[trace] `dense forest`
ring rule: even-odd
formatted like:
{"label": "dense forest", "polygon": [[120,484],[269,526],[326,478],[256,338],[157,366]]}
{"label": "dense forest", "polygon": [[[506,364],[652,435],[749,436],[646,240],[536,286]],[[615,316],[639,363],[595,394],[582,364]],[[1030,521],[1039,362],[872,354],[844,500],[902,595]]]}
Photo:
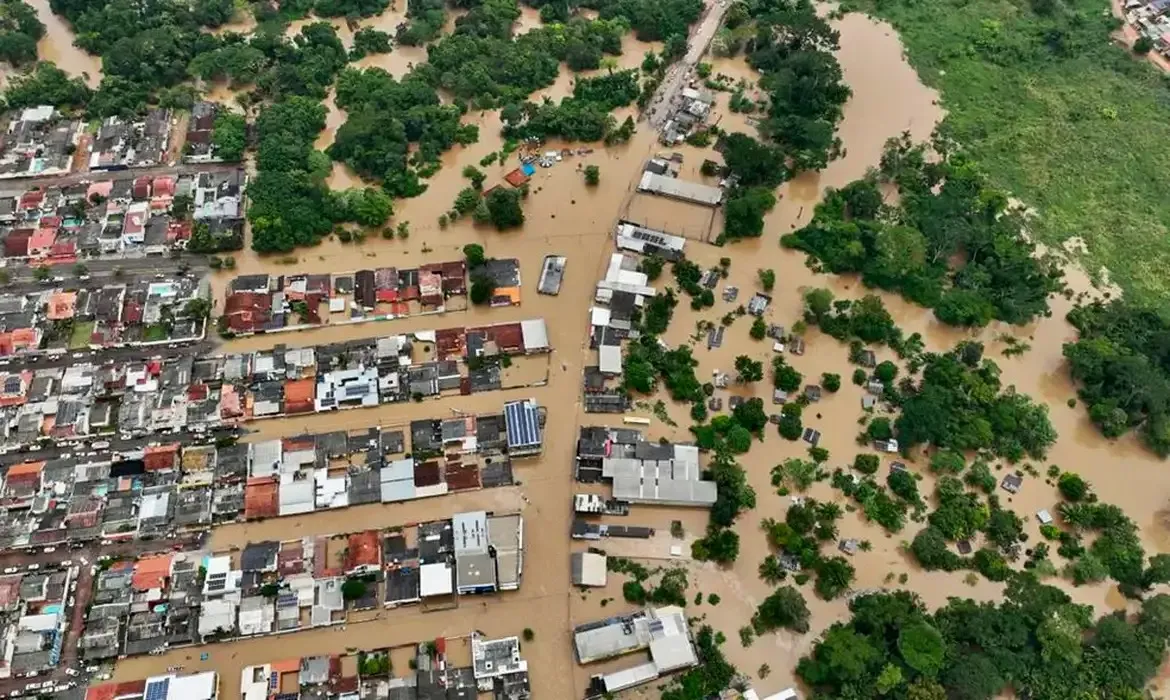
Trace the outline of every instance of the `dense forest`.
{"label": "dense forest", "polygon": [[21,0],[3,0],[0,4],[0,60],[15,65],[21,65],[37,61],[37,42],[45,35],[45,28],[37,16],[35,9]]}
{"label": "dense forest", "polygon": [[1074,379],[1078,382],[1080,395],[1087,405],[1090,417],[1105,436],[1113,438],[1137,428],[1145,445],[1162,457],[1170,455],[1170,325],[1159,313],[1119,300],[1079,306],[1069,313],[1068,319],[1079,331],[1079,340],[1064,345],[1064,353]]}
{"label": "dense forest", "polygon": [[[950,325],[981,327],[995,319],[1021,325],[1048,313],[1048,295],[1061,289],[1061,271],[1056,261],[1036,254],[1035,245],[1026,237],[1024,215],[1009,208],[1006,195],[990,187],[976,165],[946,142],[938,141],[931,152],[905,135],[888,143],[881,161],[880,177],[867,177],[828,194],[809,225],[782,238],[784,245],[809,253],[823,270],[839,274],[860,273],[865,285],[900,292],[905,298],[933,309],[940,320]],[[900,196],[898,206],[885,205],[880,188],[883,181],[895,184]]]}
{"label": "dense forest", "polygon": [[851,619],[831,626],[797,667],[797,675],[813,689],[813,698],[905,698],[915,700],[989,700],[1012,688],[1017,696],[1043,700],[1069,700],[1075,698],[1140,698],[1147,682],[1155,675],[1170,637],[1170,597],[1161,594],[1145,601],[1136,617],[1114,612],[1093,620],[1091,607],[1076,604],[1063,592],[1026,575],[1014,577],[999,604],[957,598],[931,613],[914,594],[904,591],[867,595],[850,602]]}

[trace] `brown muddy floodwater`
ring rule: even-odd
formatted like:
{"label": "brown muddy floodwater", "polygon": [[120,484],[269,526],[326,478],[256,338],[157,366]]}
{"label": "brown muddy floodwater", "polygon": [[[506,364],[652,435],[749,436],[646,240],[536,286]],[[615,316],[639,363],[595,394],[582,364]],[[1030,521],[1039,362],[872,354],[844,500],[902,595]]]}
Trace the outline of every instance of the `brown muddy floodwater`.
{"label": "brown muddy floodwater", "polygon": [[[38,60],[52,62],[71,75],[82,77],[91,88],[96,88],[102,77],[100,57],[88,53],[74,45],[75,36],[67,21],[60,16],[53,13],[47,0],[29,0],[29,4],[36,10],[39,19],[45,26],[46,33],[37,46]],[[10,67],[4,64],[0,77],[5,83],[12,73]]]}
{"label": "brown muddy floodwater", "polygon": [[[621,417],[584,415],[579,400],[582,368],[597,361],[587,346],[587,315],[595,284],[612,249],[610,234],[616,217],[625,215],[697,238],[721,226],[717,215],[632,192],[646,158],[661,149],[644,126],[629,144],[570,158],[533,176],[523,230],[500,233],[461,221],[441,231],[436,222],[466,182],[459,172],[501,146],[497,112],[468,114],[480,127],[480,143],[450,150],[423,197],[396,203],[396,221],[411,221],[409,240],[385,240],[375,234],[356,246],[331,240],[278,260],[241,252],[235,273],[338,272],[376,265],[410,266],[459,257],[465,243],[481,243],[491,256],[519,258],[524,282],[522,306],[240,339],[223,344],[225,351],[262,349],[279,343],[302,345],[421,329],[538,317],[546,318],[553,350],[548,386],[256,424],[256,437],[393,423],[460,410],[496,411],[503,400],[529,395],[550,409],[544,456],[515,464],[519,487],[385,506],[380,505],[223,528],[211,538],[217,548],[253,539],[341,531],[447,516],[467,508],[521,509],[527,518],[524,580],[519,591],[494,597],[465,599],[456,610],[423,613],[407,607],[349,627],[344,633],[325,629],[207,647],[211,660],[200,664],[197,650],[120,661],[118,679],[141,677],[181,663],[191,670],[214,668],[223,675],[225,698],[234,696],[242,666],[299,655],[342,652],[346,647],[372,648],[479,630],[491,635],[511,635],[531,626],[537,641],[525,645],[536,698],[580,698],[590,676],[607,666],[583,668],[574,664],[569,630],[574,624],[626,611],[617,574],[605,589],[582,593],[569,585],[568,552],[585,548],[568,537],[572,493],[606,490],[574,485],[571,475],[576,432],[581,424],[620,424]],[[706,267],[729,255],[733,260],[727,282],[741,288],[737,304],[722,302],[700,315],[680,303],[665,339],[671,344],[691,342],[698,320],[716,321],[753,292],[758,268],[774,268],[778,284],[766,320],[789,326],[799,318],[803,290],[825,285],[844,298],[864,293],[855,280],[811,274],[801,256],[779,248],[777,238],[808,219],[824,188],[846,184],[877,163],[884,141],[908,129],[916,139],[926,139],[942,114],[936,94],[919,83],[890,27],[853,14],[834,22],[841,32],[840,61],[853,92],[840,131],[847,153],[820,174],[806,175],[787,185],[761,239],[720,248],[691,243],[687,255]],[[991,327],[978,334],[1003,369],[1003,381],[1048,403],[1061,439],[1048,460],[1086,476],[1104,501],[1118,504],[1134,515],[1150,550],[1170,544],[1169,471],[1130,439],[1112,442],[1099,438],[1080,408],[1070,409],[1064,402],[1075,394],[1060,360],[1061,344],[1074,335],[1063,318],[1071,302],[1056,297],[1052,316],[1024,329]],[[763,517],[782,517],[788,502],[770,486],[770,468],[787,458],[806,455],[803,443],[786,442],[772,430],[742,461],[758,496],[758,507],[740,520],[741,550],[737,564],[725,569],[669,556],[670,537],[639,543],[606,542],[613,553],[688,566],[694,572],[690,593],[718,594],[723,602],[711,610],[706,603],[690,610],[727,635],[726,654],[742,672],[755,677],[761,664],[770,664],[771,676],[754,682],[763,695],[793,684],[792,668],[822,629],[847,615],[845,601],[823,602],[807,591],[814,627],[809,635],[770,634],[743,649],[736,633],[771,589],[758,578],[757,565],[769,552],[758,524]],[[849,512],[840,524],[841,536],[870,540],[873,551],[856,554],[857,590],[897,585],[898,574],[933,607],[951,595],[994,600],[1002,588],[983,579],[968,585],[963,576],[917,571],[899,549],[918,526],[892,537]],[[820,430],[834,465],[853,461],[862,392],[848,381],[847,347],[814,331],[807,335],[808,353],[789,359],[811,382],[827,371],[846,377],[841,390],[807,409],[805,423]],[[747,319],[730,326],[721,349],[695,348],[701,378],[731,368],[737,354],[769,359],[771,344],[750,340]],[[964,335],[935,323],[932,315],[887,295],[886,304],[906,333],[921,332],[931,350],[946,349]],[[640,506],[621,521],[669,531],[671,520],[682,520],[689,540],[702,534],[707,513]],[[1027,520],[1032,542],[1039,538],[1033,512],[1056,504],[1055,489],[1030,477],[1010,503]],[[569,256],[563,288],[556,298],[534,293],[543,257],[551,252]],[[1104,611],[1121,603],[1109,585],[1071,589],[1074,598]],[[687,409],[665,399],[677,428],[655,420],[648,436],[686,439]],[[682,146],[684,177],[695,178],[702,159],[719,157],[711,150]],[[1020,358],[1001,357],[1003,332],[1027,340],[1033,348]],[[756,80],[739,59],[716,61],[716,71]],[[601,166],[601,185],[588,189],[578,169],[587,163]],[[486,167],[489,188],[518,163],[513,155],[506,164]],[[722,93],[716,118],[750,129],[747,118],[729,113]],[[767,381],[757,386],[732,388],[736,394],[758,394],[771,406]],[[638,62],[645,48],[632,42],[620,64]],[[826,500],[835,496],[826,484],[816,484],[809,495]],[[220,272],[214,281],[219,295],[229,276]],[[1073,288],[1086,287],[1085,276],[1074,274]],[[340,113],[331,108],[330,128],[337,128]],[[382,61],[401,61],[406,57],[397,50]],[[635,695],[657,695],[652,684]]]}

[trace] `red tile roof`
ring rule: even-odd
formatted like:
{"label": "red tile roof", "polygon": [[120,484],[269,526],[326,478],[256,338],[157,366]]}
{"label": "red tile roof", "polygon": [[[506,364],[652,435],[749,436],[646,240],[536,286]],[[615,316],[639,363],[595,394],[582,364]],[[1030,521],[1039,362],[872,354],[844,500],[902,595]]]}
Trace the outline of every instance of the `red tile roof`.
{"label": "red tile roof", "polygon": [[380,551],[378,531],[374,530],[368,530],[363,532],[351,534],[348,539],[346,562],[346,570],[352,570],[361,566],[380,566]]}

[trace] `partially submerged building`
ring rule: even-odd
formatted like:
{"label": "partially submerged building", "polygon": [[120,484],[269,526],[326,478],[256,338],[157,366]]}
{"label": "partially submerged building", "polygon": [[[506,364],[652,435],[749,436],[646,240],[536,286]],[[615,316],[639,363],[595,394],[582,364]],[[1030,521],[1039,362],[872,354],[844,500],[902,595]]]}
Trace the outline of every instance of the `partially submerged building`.
{"label": "partially submerged building", "polygon": [[616,693],[635,686],[651,682],[667,674],[697,665],[698,657],[692,642],[684,609],[674,606],[660,608],[649,608],[631,615],[615,617],[579,626],[574,629],[574,647],[579,664],[589,664],[639,652],[649,651],[649,659],[643,663],[622,670],[594,676],[590,688],[590,697]]}

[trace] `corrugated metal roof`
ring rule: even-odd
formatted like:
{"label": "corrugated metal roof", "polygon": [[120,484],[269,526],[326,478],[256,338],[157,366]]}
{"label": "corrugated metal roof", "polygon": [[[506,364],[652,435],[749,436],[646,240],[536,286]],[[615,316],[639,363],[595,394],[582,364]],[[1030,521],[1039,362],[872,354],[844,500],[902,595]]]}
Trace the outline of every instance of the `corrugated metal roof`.
{"label": "corrugated metal roof", "polygon": [[538,406],[533,399],[510,402],[504,405],[508,447],[512,449],[537,447],[542,444]]}

